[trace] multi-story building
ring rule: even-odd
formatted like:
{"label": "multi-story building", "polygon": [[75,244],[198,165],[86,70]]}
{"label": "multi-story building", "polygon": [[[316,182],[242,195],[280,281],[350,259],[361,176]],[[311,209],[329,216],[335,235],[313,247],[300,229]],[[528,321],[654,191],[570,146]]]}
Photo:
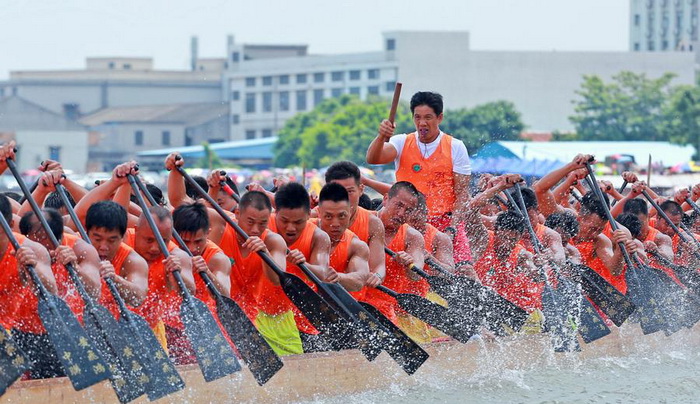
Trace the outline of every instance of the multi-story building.
{"label": "multi-story building", "polygon": [[698,0],[630,0],[630,39],[629,47],[630,51],[679,51],[692,52],[696,50],[698,42],[699,16],[700,6]]}

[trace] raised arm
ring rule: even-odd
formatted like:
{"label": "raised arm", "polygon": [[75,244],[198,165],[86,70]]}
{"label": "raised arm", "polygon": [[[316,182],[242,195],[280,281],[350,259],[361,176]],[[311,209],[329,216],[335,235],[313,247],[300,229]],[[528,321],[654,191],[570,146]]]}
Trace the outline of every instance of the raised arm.
{"label": "raised arm", "polygon": [[370,187],[382,195],[386,195],[391,187],[391,184],[389,184],[379,181],[368,178],[362,174],[361,179],[361,183],[366,186]]}
{"label": "raised arm", "polygon": [[185,180],[176,168],[177,167],[184,167],[184,159],[177,152],[167,155],[165,162],[165,168],[169,171],[167,191],[170,204],[175,208],[183,204],[192,203],[193,201],[187,196],[186,191]]}
{"label": "raised arm", "polygon": [[374,138],[369,147],[366,154],[366,160],[368,164],[373,164],[377,165],[382,164],[387,164],[393,161],[397,157],[398,153],[394,146],[389,141],[395,130],[395,125],[387,120],[383,120],[380,125],[377,136]]}

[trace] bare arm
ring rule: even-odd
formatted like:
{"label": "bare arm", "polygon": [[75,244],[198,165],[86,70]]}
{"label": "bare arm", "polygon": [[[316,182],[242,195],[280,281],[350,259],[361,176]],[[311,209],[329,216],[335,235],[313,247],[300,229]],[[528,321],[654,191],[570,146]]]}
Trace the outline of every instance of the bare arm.
{"label": "bare arm", "polygon": [[378,133],[371,143],[366,154],[366,160],[368,164],[387,164],[395,160],[398,154],[397,150],[388,141],[394,133],[395,125],[387,120],[384,120],[380,125]]}
{"label": "bare arm", "polygon": [[361,183],[366,186],[369,186],[382,195],[386,195],[391,187],[391,184],[389,184],[379,181],[368,178],[363,175],[361,178]]}
{"label": "bare arm", "polygon": [[[231,262],[226,255],[221,252],[214,255],[204,266],[204,269],[207,270],[208,274],[217,290],[223,295],[228,297],[230,296],[231,282],[230,278],[231,268]],[[196,271],[200,269],[194,261],[199,258],[195,257],[193,260],[193,267]],[[199,274],[194,276],[200,276]]]}
{"label": "bare arm", "polygon": [[191,257],[181,249],[175,248],[170,254],[179,258],[180,262],[180,272],[184,283],[187,288],[192,294],[196,294],[196,285],[194,281]]}
{"label": "bare arm", "polygon": [[364,286],[369,275],[369,247],[363,242],[356,237],[354,237],[348,252],[349,259],[346,269],[346,273],[339,273],[339,281],[344,288],[349,291],[359,291]]}
{"label": "bare arm", "polygon": [[56,294],[57,292],[57,286],[51,267],[51,259],[47,250],[40,244],[25,238],[24,242],[22,244],[20,249],[27,248],[33,252],[36,257],[36,264],[34,268],[41,282],[51,293]]}
{"label": "bare arm", "polygon": [[[282,271],[286,267],[286,253],[287,247],[282,237],[275,233],[269,232],[264,242],[269,253],[272,259]],[[263,261],[263,266],[266,277],[275,285],[280,285],[280,280],[276,273],[265,263]]]}
{"label": "bare arm", "polygon": [[81,280],[85,286],[88,293],[94,298],[99,298],[101,290],[101,283],[99,273],[99,265],[100,260],[97,252],[94,247],[82,240],[77,240],[77,241],[73,249],[78,259],[76,269]]}
{"label": "bare arm", "polygon": [[384,227],[380,219],[373,215],[369,215],[369,241],[368,245],[369,249],[369,269],[371,273],[376,274],[380,279],[384,280],[386,276],[385,259],[385,254],[384,250],[385,244],[385,234]]}
{"label": "bare arm", "polygon": [[138,306],[143,303],[147,295],[148,287],[148,266],[146,261],[138,254],[134,251],[131,251],[124,263],[121,270],[121,275],[114,275],[114,280],[121,295],[127,303],[132,306]]}
{"label": "bare arm", "polygon": [[427,255],[431,255],[438,263],[441,266],[449,272],[454,272],[455,266],[453,252],[453,244],[449,236],[444,233],[438,232],[435,236],[433,242],[432,251]]}
{"label": "bare arm", "polygon": [[466,213],[467,205],[470,199],[469,187],[470,187],[471,176],[467,175],[454,173],[454,187],[456,198],[452,210],[453,214],[452,221],[453,226],[457,225],[460,223],[464,222]]}
{"label": "bare arm", "polygon": [[[423,236],[416,230],[409,227],[406,233],[406,240],[405,238],[406,247],[405,251],[411,256],[414,265],[418,268],[422,269],[425,265],[424,244],[425,244]],[[407,270],[407,274],[411,280],[419,280],[422,278],[412,270]]]}

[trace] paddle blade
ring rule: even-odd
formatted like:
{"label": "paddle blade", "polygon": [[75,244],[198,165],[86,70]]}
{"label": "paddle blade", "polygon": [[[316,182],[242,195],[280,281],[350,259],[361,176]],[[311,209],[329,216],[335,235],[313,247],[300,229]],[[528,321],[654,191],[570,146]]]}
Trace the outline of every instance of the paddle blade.
{"label": "paddle blade", "polygon": [[205,381],[209,382],[241,370],[241,367],[233,352],[208,308],[198,299],[190,296],[183,301],[181,308],[181,317],[185,327],[185,332],[194,350],[199,365],[202,371]]}
{"label": "paddle blade", "polygon": [[112,376],[110,380],[113,388],[120,402],[127,403],[146,393],[146,379],[143,372],[140,358],[136,355],[134,346],[126,337],[122,329],[111,314],[103,307],[96,304],[86,308],[84,315],[84,329],[96,348],[108,364]]}
{"label": "paddle blade", "polygon": [[649,291],[656,288],[648,280],[644,271],[628,268],[627,275],[628,295],[639,311],[639,318],[642,331],[645,335],[657,332],[666,329],[668,325],[657,302]]}
{"label": "paddle blade", "polygon": [[582,297],[580,304],[579,324],[578,331],[585,343],[590,343],[606,336],[612,332],[587,298]]}
{"label": "paddle blade", "polygon": [[72,384],[75,390],[81,390],[111,377],[108,365],[93,346],[85,332],[65,302],[53,295],[49,294],[44,298],[40,299],[38,305],[39,315],[65,372]]}
{"label": "paddle blade", "polygon": [[457,326],[460,322],[458,318],[446,308],[414,294],[399,294],[396,298],[402,309],[417,318],[461,342],[466,343],[469,339],[474,334],[473,330],[464,329]]}
{"label": "paddle blade", "polygon": [[577,265],[573,267],[581,274],[581,285],[586,295],[616,326],[620,327],[632,313],[636,310],[636,306],[631,299],[620,292],[611,285],[603,278],[592,269],[584,265]]}
{"label": "paddle blade", "polygon": [[0,397],[4,394],[8,387],[12,385],[26,371],[30,368],[32,364],[26,355],[19,348],[11,338],[4,330],[0,330]]}
{"label": "paddle blade", "polygon": [[506,335],[504,325],[516,332],[520,330],[528,317],[528,313],[523,309],[506,299],[502,296],[492,289],[483,285],[474,279],[463,276],[459,276],[454,278],[459,285],[465,304],[470,305],[467,307],[477,307],[478,318],[483,318],[488,328],[499,335]]}
{"label": "paddle blade", "polygon": [[371,324],[374,320],[390,334],[385,338],[382,346],[386,351],[402,368],[407,374],[412,375],[428,359],[429,354],[425,351],[414,341],[373,306],[367,303],[358,302],[367,313]]}
{"label": "paddle blade", "polygon": [[146,377],[146,393],[150,401],[153,401],[183,389],[185,385],[172,362],[160,343],[156,338],[146,320],[132,312],[128,312],[127,317],[122,316],[119,321],[120,326],[127,332],[129,340],[134,342],[134,347],[143,367],[143,372]]}
{"label": "paddle blade", "polygon": [[216,304],[219,320],[238,350],[259,385],[263,385],[282,368],[283,363],[242,310],[233,300],[222,295],[221,298],[216,300]]}

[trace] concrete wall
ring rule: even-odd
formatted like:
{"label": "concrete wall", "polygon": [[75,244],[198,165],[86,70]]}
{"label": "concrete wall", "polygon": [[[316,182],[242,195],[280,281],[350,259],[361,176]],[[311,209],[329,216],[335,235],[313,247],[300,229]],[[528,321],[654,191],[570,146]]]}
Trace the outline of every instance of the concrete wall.
{"label": "concrete wall", "polygon": [[19,148],[17,159],[19,167],[21,171],[37,168],[42,161],[50,157],[50,147],[55,146],[60,146],[59,158],[64,168],[80,173],[84,173],[86,169],[88,160],[88,133],[85,131],[30,131],[15,131],[15,140],[20,147]]}
{"label": "concrete wall", "polygon": [[[110,170],[117,164],[134,158],[137,151],[184,146],[184,139],[185,131],[183,125],[169,124],[116,124],[114,125],[104,125],[90,129],[98,134],[93,135],[92,139],[95,144],[90,147],[90,154],[92,162],[100,160],[105,168]],[[135,131],[142,131],[144,135],[143,146],[135,145]],[[170,131],[170,145],[163,145],[162,140],[162,131]]]}

